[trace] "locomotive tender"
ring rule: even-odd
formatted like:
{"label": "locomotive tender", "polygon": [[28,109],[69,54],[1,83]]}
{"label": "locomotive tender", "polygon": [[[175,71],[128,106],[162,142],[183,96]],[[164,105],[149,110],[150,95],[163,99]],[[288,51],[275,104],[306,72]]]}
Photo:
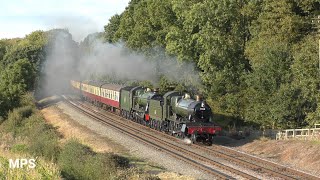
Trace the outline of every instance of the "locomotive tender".
{"label": "locomotive tender", "polygon": [[170,91],[162,96],[155,91],[139,86],[124,86],[112,84],[96,83],[97,82],[71,80],[71,85],[82,97],[96,105],[105,109],[115,112],[124,117],[158,130],[166,132],[181,138],[189,138],[193,143],[198,142],[202,142],[211,146],[214,137],[217,132],[221,131],[220,127],[213,124],[212,117],[211,108],[203,101],[191,99],[189,95],[187,94],[183,96],[177,91]]}

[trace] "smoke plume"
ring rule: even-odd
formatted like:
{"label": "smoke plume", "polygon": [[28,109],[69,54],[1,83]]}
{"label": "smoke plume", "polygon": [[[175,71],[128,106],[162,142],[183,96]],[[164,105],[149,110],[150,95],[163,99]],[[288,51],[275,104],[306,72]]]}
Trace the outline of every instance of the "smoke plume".
{"label": "smoke plume", "polygon": [[176,82],[192,83],[193,84],[199,83],[199,77],[197,72],[195,72],[195,66],[191,63],[185,63],[179,62],[174,58],[166,56],[164,50],[156,49],[153,52],[152,57],[147,57],[141,54],[133,52],[125,48],[123,44],[120,43],[116,44],[108,44],[98,40],[93,43],[90,53],[82,57],[80,63],[80,68],[81,76],[84,78],[93,73],[103,75],[116,76],[117,78],[131,80],[148,80],[155,84],[158,82],[160,74]]}
{"label": "smoke plume", "polygon": [[116,79],[138,81],[147,80],[156,85],[158,83],[160,75],[164,75],[170,80],[177,82],[184,83],[188,85],[200,85],[200,79],[198,74],[195,70],[194,64],[190,63],[183,63],[176,60],[175,58],[167,56],[163,50],[154,48],[154,54],[148,57],[138,53],[133,52],[124,47],[122,43],[114,44],[116,45],[105,43],[92,37],[85,47],[80,47],[79,44],[72,40],[72,36],[65,30],[57,30],[54,31],[48,47],[46,60],[43,65],[42,74],[40,81],[41,85],[41,97],[45,96],[65,93],[71,79],[83,80],[87,80],[92,74],[100,76],[110,76],[118,78]]}

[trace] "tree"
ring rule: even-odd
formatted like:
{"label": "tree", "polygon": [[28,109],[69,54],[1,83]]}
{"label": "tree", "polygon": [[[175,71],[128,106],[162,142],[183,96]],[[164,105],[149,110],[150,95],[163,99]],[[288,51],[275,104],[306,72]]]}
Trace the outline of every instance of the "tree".
{"label": "tree", "polygon": [[[253,121],[271,127],[279,126],[284,127],[296,127],[304,124],[304,120],[306,116],[306,108],[310,110],[311,101],[304,99],[304,93],[301,87],[295,85],[294,80],[296,76],[297,70],[293,71],[293,67],[297,68],[296,64],[298,59],[294,52],[302,49],[294,48],[294,44],[300,44],[304,33],[311,30],[306,28],[304,20],[306,18],[301,13],[295,2],[283,0],[278,1],[272,0],[261,3],[261,12],[257,18],[253,20],[250,29],[251,37],[246,47],[246,55],[250,61],[252,71],[246,75],[247,94],[246,101],[246,106],[244,114],[244,118],[249,121]],[[309,75],[313,76],[313,72]]]}
{"label": "tree", "polygon": [[27,59],[21,59],[12,64],[11,64],[2,71],[0,78],[1,79],[0,84],[0,91],[1,93],[0,98],[2,102],[2,112],[0,112],[0,116],[1,116],[5,115],[7,111],[13,108],[18,106],[20,102],[20,98],[26,91],[31,90],[33,89],[34,85],[35,77],[36,75],[32,65]]}
{"label": "tree", "polygon": [[104,26],[105,34],[104,38],[105,38],[106,41],[110,43],[114,43],[116,42],[116,38],[115,35],[117,31],[119,28],[121,17],[121,16],[117,14],[113,16],[110,19],[108,24]]}
{"label": "tree", "polygon": [[[130,50],[146,53],[151,60],[161,59],[160,63],[164,63],[166,58],[159,58],[158,48],[165,48],[165,57],[176,57],[181,62],[194,62],[200,72],[201,82],[205,86],[199,90],[204,93],[209,103],[217,113],[271,127],[295,127],[316,122],[319,118],[320,110],[319,102],[317,64],[314,30],[310,20],[313,16],[317,15],[320,5],[318,0],[297,1],[279,0],[254,1],[248,0],[214,0],[166,0],[162,1],[150,0],[133,0],[122,14],[113,17],[105,28],[106,38],[109,42],[123,42]],[[163,92],[177,85],[179,89],[188,88],[188,84],[174,82],[170,79],[161,76],[159,89]]]}

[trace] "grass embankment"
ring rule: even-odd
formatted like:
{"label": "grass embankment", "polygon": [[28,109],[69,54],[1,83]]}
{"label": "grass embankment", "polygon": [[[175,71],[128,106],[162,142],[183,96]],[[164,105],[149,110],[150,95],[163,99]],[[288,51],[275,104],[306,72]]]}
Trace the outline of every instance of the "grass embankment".
{"label": "grass embankment", "polygon": [[[110,153],[97,153],[87,146],[80,143],[74,139],[62,143],[59,140],[61,136],[54,127],[46,123],[41,113],[35,107],[32,103],[32,99],[28,97],[29,98],[23,106],[15,109],[8,114],[8,118],[0,125],[0,179],[63,179],[131,179],[136,177],[150,179],[156,178],[141,173],[129,167],[129,159]],[[32,159],[36,159],[36,167],[33,169],[27,167],[15,169],[9,168],[9,159],[23,159],[21,158]]]}

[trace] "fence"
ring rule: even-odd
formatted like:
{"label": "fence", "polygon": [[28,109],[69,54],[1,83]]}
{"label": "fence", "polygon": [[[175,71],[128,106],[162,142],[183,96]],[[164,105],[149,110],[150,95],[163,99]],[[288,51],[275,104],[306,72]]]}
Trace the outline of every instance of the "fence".
{"label": "fence", "polygon": [[290,129],[279,131],[276,135],[276,140],[280,140],[295,139],[319,139],[320,137],[320,124],[315,124],[315,126],[314,128],[304,129]]}

